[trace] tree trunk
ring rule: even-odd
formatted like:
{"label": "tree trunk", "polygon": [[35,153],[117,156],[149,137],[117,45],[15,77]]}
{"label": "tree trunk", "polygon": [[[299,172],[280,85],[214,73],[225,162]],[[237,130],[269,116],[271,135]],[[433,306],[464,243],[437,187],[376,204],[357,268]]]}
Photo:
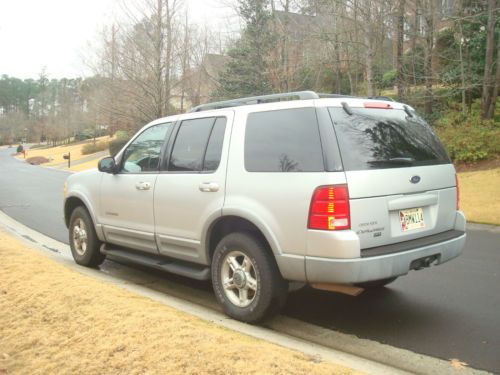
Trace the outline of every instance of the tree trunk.
{"label": "tree trunk", "polygon": [[[464,67],[463,46],[463,22],[461,18],[458,22],[459,22],[459,32],[460,30],[459,38],[460,42],[459,43],[459,51],[460,67],[461,85],[462,109],[462,113],[465,115],[467,111],[466,95],[467,93],[466,86],[465,71]],[[461,10],[462,12],[459,14],[463,14],[463,7]]]}
{"label": "tree trunk", "polygon": [[404,101],[405,93],[405,81],[403,73],[403,53],[404,31],[404,26],[405,4],[405,0],[399,0],[398,8],[397,27],[397,51],[396,60],[397,82],[397,95],[400,102]]}
{"label": "tree trunk", "polygon": [[165,114],[169,114],[170,107],[171,93],[171,73],[172,69],[173,49],[173,20],[176,4],[175,0],[171,4],[169,0],[167,0],[166,5],[166,45],[167,43],[166,50],[165,65],[164,86],[165,100],[164,104],[165,110]]}
{"label": "tree trunk", "polygon": [[426,29],[424,60],[425,88],[425,113],[432,114],[433,100],[433,82],[432,59],[433,55],[434,33],[434,17],[435,15],[434,0],[428,0],[425,5],[426,5],[425,13]]}
{"label": "tree trunk", "polygon": [[155,116],[158,118],[163,117],[163,86],[162,88],[163,78],[162,53],[163,49],[163,0],[157,0],[155,35],[156,42],[154,54],[154,64],[155,84],[155,88],[156,94],[154,100],[155,112]]}
{"label": "tree trunk", "polygon": [[365,0],[362,2],[363,8],[364,18],[362,27],[363,35],[363,39],[365,46],[365,70],[367,85],[367,96],[375,96],[374,83],[374,53],[375,55],[372,31],[373,27],[372,26],[372,4],[371,0]]}
{"label": "tree trunk", "polygon": [[486,49],[483,85],[481,104],[482,112],[482,119],[489,119],[490,107],[492,103],[493,89],[494,88],[493,73],[494,42],[495,36],[495,18],[496,0],[488,0],[488,15]]}
{"label": "tree trunk", "polygon": [[488,115],[487,113],[489,119],[493,119],[495,115],[496,103],[498,95],[498,92],[500,88],[500,40],[498,40],[497,43],[497,58],[496,67],[495,82],[491,101],[488,112]]}

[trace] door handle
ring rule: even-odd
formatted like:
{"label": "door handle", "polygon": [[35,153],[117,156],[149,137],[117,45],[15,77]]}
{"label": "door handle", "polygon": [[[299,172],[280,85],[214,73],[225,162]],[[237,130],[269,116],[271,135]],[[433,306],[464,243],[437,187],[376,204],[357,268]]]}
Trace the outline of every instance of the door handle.
{"label": "door handle", "polygon": [[217,183],[213,182],[204,182],[199,185],[199,190],[203,192],[216,192],[219,190],[219,186]]}
{"label": "door handle", "polygon": [[140,182],[136,183],[136,189],[139,190],[149,190],[151,188],[151,184],[148,182]]}

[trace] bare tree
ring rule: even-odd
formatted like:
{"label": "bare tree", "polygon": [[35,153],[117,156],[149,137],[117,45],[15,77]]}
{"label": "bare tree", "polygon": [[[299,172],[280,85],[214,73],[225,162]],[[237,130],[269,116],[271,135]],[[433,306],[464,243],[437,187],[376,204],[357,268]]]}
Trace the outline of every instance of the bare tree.
{"label": "bare tree", "polygon": [[493,112],[492,107],[496,106],[492,99],[494,95],[495,80],[493,74],[493,62],[495,46],[495,30],[496,16],[497,0],[488,0],[488,20],[486,30],[487,34],[486,47],[483,84],[482,96],[481,100],[482,116],[483,119],[490,119]]}
{"label": "bare tree", "polygon": [[434,43],[435,13],[435,0],[423,0],[424,10],[425,32],[424,62],[425,88],[425,111],[427,114],[431,114],[433,109],[433,71],[432,67]]}
{"label": "bare tree", "polygon": [[403,101],[405,96],[405,79],[403,69],[403,54],[404,32],[405,10],[405,0],[398,0],[397,21],[397,29],[396,38],[397,42],[396,59],[397,85],[397,94],[400,101]]}

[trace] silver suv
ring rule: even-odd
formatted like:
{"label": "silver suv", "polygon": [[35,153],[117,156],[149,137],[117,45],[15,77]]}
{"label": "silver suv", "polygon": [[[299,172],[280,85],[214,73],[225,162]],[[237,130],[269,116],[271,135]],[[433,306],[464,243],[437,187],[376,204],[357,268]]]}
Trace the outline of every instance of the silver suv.
{"label": "silver suv", "polygon": [[67,180],[64,209],[72,253],[77,264],[97,267],[106,257],[141,264],[199,280],[211,279],[216,297],[228,315],[241,321],[258,322],[283,307],[291,282],[305,283],[317,288],[356,294],[362,288],[381,287],[412,270],[443,263],[461,254],[465,240],[465,217],[458,207],[458,189],[455,170],[443,147],[426,122],[409,106],[397,102],[299,92],[239,99],[202,105],[185,114],[158,119],[142,128],[116,156],[101,159],[98,169],[72,175]]}

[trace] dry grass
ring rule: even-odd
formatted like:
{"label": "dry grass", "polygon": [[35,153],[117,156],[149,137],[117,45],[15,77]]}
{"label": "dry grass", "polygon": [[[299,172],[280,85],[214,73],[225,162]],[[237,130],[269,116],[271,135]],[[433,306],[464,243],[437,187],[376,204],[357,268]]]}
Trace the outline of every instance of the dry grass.
{"label": "dry grass", "polygon": [[77,172],[82,171],[88,170],[90,169],[97,168],[97,165],[100,159],[102,159],[102,156],[101,158],[97,158],[80,164],[73,164],[69,170]]}
{"label": "dry grass", "polygon": [[0,354],[0,374],[123,374],[349,374],[353,371],[333,363],[321,362],[303,354],[224,329],[114,286],[80,274],[61,265],[28,248],[0,231]]}
{"label": "dry grass", "polygon": [[[93,143],[93,139],[73,144],[60,146],[48,148],[39,149],[27,150],[26,154],[26,158],[32,157],[41,156],[45,157],[50,160],[49,162],[44,164],[44,166],[51,166],[62,163],[67,162],[63,157],[64,154],[71,153],[71,160],[76,161],[84,157],[88,157],[90,155],[83,155],[82,150],[83,146],[90,143]],[[103,136],[105,137],[96,138],[96,142],[109,142],[112,138],[108,136]]]}
{"label": "dry grass", "polygon": [[460,199],[460,204],[461,208],[465,213],[468,221],[490,224],[500,225],[500,169],[485,170],[472,172],[459,173]]}

